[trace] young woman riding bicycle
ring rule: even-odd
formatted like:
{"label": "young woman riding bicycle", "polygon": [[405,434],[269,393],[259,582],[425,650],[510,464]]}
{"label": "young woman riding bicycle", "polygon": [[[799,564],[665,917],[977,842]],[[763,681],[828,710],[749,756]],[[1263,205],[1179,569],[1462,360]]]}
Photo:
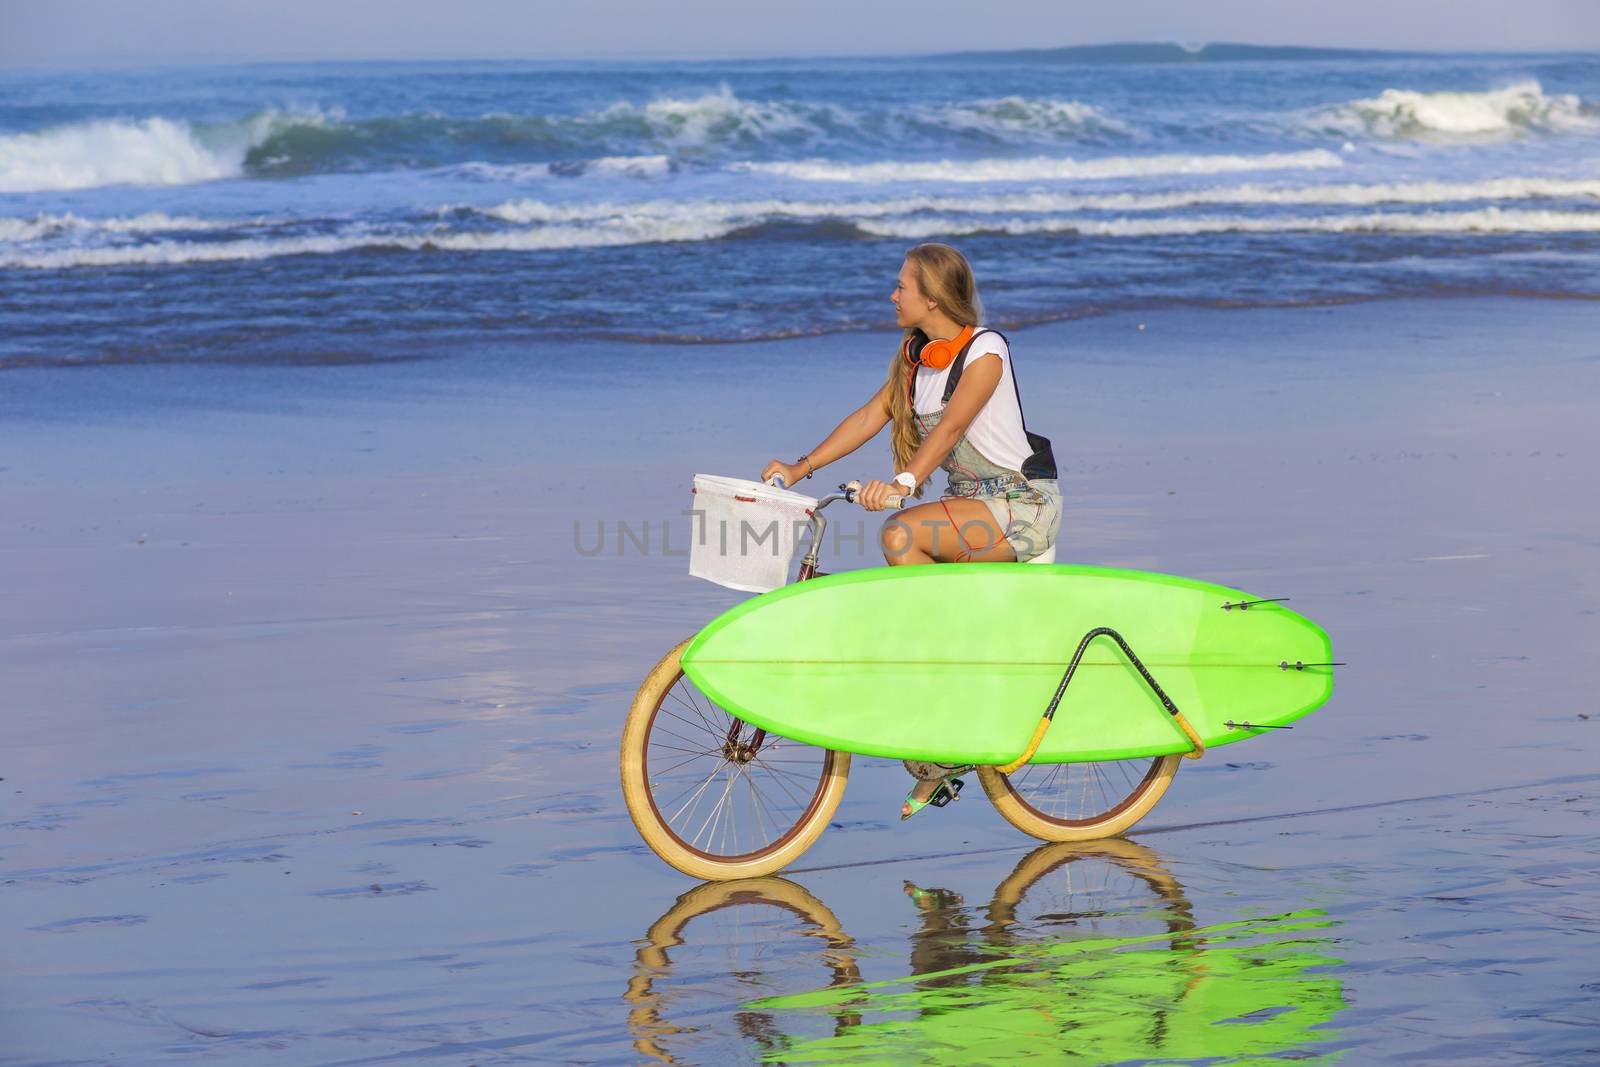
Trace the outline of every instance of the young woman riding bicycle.
{"label": "young woman riding bicycle", "polygon": [[[849,455],[889,425],[896,475],[888,481],[871,480],[856,497],[869,510],[882,510],[891,495],[922,495],[926,481],[941,467],[948,474],[948,489],[940,499],[904,509],[885,523],[880,544],[890,566],[942,562],[1025,562],[1052,548],[1059,529],[1061,500],[1050,442],[1026,430],[1006,338],[980,324],[981,308],[972,269],[961,253],[947,245],[928,242],[908,251],[891,297],[903,335],[883,386],[816,446],[790,465],[774,459],[763,469],[762,480],[781,475],[790,486],[832,462]],[[949,781],[965,768],[907,762],[907,767],[919,780],[906,799],[902,819],[955,794]]]}

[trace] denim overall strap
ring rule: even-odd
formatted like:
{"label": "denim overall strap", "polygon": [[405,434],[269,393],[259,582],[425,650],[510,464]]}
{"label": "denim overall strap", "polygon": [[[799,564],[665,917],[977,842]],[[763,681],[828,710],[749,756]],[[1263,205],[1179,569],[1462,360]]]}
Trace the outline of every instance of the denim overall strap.
{"label": "denim overall strap", "polygon": [[[940,466],[949,475],[949,487],[946,495],[956,497],[999,496],[1028,489],[1028,481],[1020,472],[999,466],[988,459],[963,434]],[[942,420],[942,411],[914,415],[924,438]]]}

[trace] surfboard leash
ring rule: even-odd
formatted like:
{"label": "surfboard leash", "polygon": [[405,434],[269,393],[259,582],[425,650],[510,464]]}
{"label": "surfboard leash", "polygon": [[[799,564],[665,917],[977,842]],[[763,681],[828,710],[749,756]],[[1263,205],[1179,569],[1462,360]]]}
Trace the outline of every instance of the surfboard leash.
{"label": "surfboard leash", "polygon": [[1110,637],[1120,648],[1167,711],[1175,720],[1192,745],[1192,750],[1184,754],[1185,758],[1198,759],[1204,754],[1205,747],[1202,739],[1120,634],[1110,627],[1096,627],[1083,637],[1063,675],[1056,691],[1023,753],[1014,761],[998,768],[1000,773],[1008,775],[1014,773],[1031,760],[1040,746],[1066,690],[1090,643],[1098,637]]}

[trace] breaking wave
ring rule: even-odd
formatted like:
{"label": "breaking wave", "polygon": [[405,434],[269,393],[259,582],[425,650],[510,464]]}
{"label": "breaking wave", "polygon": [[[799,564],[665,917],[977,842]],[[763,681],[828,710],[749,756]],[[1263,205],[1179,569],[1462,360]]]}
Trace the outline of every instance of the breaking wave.
{"label": "breaking wave", "polygon": [[0,136],[0,192],[30,192],[92,188],[111,185],[180,185],[242,176],[250,155],[287,129],[318,127],[326,121],[320,114],[295,114],[267,111],[237,122],[216,124],[188,123],[157,117],[135,120],[98,120]]}
{"label": "breaking wave", "polygon": [[1432,140],[1500,140],[1538,134],[1600,131],[1600,109],[1571,94],[1546,95],[1538,81],[1530,80],[1483,92],[1425,92],[1388,88],[1374,98],[1356,100],[1318,113],[1311,121],[1313,126],[1348,136],[1368,136],[1385,139]]}

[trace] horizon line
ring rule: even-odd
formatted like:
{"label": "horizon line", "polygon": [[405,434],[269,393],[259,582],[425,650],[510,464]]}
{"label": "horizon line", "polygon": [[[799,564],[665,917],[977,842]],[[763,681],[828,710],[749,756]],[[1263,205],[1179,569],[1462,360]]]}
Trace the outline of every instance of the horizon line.
{"label": "horizon line", "polygon": [[182,54],[159,56],[92,55],[39,57],[5,56],[7,63],[34,67],[100,65],[124,67],[233,64],[252,65],[334,63],[505,63],[638,62],[675,63],[903,59],[967,56],[1044,56],[1050,53],[1135,48],[1173,48],[1197,57],[1209,49],[1236,48],[1262,51],[1286,50],[1351,57],[1466,56],[1532,57],[1574,55],[1600,55],[1600,48],[1527,48],[1504,50],[1481,48],[1419,48],[1324,44],[1312,45],[1284,42],[1264,43],[1230,40],[1198,43],[1169,40],[1114,40],[1091,43],[949,51],[778,52],[744,51],[715,52],[641,51],[574,51],[528,55],[454,53],[339,56],[320,54],[265,53],[254,55]]}

